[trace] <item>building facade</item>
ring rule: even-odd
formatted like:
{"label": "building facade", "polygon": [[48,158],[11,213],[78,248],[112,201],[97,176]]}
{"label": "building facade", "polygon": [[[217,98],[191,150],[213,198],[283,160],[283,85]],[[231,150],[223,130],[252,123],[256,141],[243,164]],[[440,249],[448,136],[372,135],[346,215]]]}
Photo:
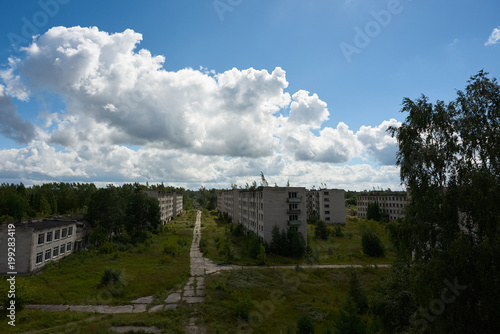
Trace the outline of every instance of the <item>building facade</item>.
{"label": "building facade", "polygon": [[[18,275],[27,275],[32,272],[40,270],[48,263],[52,261],[56,262],[72,253],[77,249],[85,248],[85,239],[88,232],[88,228],[86,222],[78,222],[75,220],[45,220],[18,221],[14,223],[15,229],[15,270]],[[8,254],[8,224],[0,224],[0,254]],[[0,274],[4,275],[8,272],[12,272],[8,266],[7,255],[0,257]]]}
{"label": "building facade", "polygon": [[279,230],[293,229],[299,232],[307,243],[307,229],[306,222],[307,218],[306,205],[306,193],[305,188],[299,187],[258,187],[257,189],[251,190],[241,190],[236,189],[224,192],[217,198],[222,201],[217,203],[219,212],[227,212],[234,222],[242,224],[246,230],[254,232],[266,242],[271,242],[272,236],[272,231],[275,225],[281,229]]}
{"label": "building facade", "polygon": [[380,215],[389,219],[390,222],[404,217],[404,208],[408,202],[408,197],[407,192],[401,191],[396,192],[382,191],[371,191],[357,195],[357,216],[361,218],[366,218],[367,214],[368,205],[377,202],[379,206]]}
{"label": "building facade", "polygon": [[159,203],[160,211],[160,218],[163,225],[167,223],[175,216],[181,213],[183,209],[183,195],[178,193],[168,193],[160,191],[154,190],[143,190],[143,192],[149,196],[157,199]]}
{"label": "building facade", "polygon": [[309,190],[306,192],[307,196],[307,218],[315,216],[315,217],[329,224],[346,224],[345,198],[344,189],[320,189],[318,190]]}

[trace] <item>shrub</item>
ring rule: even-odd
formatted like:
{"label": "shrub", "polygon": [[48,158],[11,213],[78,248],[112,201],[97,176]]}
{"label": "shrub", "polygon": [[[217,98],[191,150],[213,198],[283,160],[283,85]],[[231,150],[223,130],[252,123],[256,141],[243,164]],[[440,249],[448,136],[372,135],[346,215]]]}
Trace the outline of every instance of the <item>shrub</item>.
{"label": "shrub", "polygon": [[385,257],[385,250],[383,245],[378,235],[370,228],[368,228],[363,231],[362,236],[362,242],[363,252],[368,255],[374,257]]}
{"label": "shrub", "polygon": [[248,293],[243,292],[238,290],[234,290],[231,294],[229,299],[225,303],[226,308],[234,315],[244,320],[248,320],[250,311],[253,306],[251,299]]}
{"label": "shrub", "polygon": [[368,305],[367,298],[366,294],[364,290],[361,286],[360,282],[358,278],[357,273],[355,270],[351,270],[351,273],[349,285],[349,298],[356,304],[357,308],[361,311],[367,309]]}
{"label": "shrub", "polygon": [[329,229],[327,225],[324,221],[318,220],[315,227],[315,232],[314,232],[316,240],[317,239],[327,240],[329,232]]}
{"label": "shrub", "polygon": [[266,265],[267,259],[266,250],[264,246],[265,245],[260,244],[260,251],[258,255],[257,256],[257,264],[260,265]]}
{"label": "shrub", "polygon": [[178,247],[175,245],[168,244],[170,245],[164,245],[164,252],[165,254],[170,256],[173,257],[177,256],[179,254]]}
{"label": "shrub", "polygon": [[339,226],[335,226],[332,232],[333,235],[338,238],[342,238],[344,235],[344,234],[341,227]]}
{"label": "shrub", "polygon": [[122,275],[120,270],[116,269],[106,268],[101,278],[100,282],[100,286],[103,287],[111,287],[122,283]]}
{"label": "shrub", "polygon": [[111,254],[114,250],[115,252],[115,248],[114,244],[111,243],[107,241],[100,245],[98,249],[100,254]]}
{"label": "shrub", "polygon": [[297,322],[297,329],[296,334],[314,334],[314,326],[311,320],[307,314],[303,313],[299,318]]}

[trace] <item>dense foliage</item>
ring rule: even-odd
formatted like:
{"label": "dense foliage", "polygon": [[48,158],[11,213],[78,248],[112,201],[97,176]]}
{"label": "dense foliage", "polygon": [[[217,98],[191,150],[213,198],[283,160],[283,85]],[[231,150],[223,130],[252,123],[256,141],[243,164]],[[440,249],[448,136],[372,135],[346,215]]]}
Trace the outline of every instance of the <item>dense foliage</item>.
{"label": "dense foliage", "polygon": [[446,104],[442,100],[432,105],[424,95],[415,101],[404,99],[402,111],[408,115],[401,127],[389,129],[397,139],[399,146],[397,163],[400,167],[402,181],[411,192],[403,221],[392,226],[391,232],[400,265],[394,267],[393,278],[387,281],[390,288],[381,287],[387,294],[384,299],[379,299],[378,310],[388,332],[407,330],[437,333],[499,333],[500,327],[497,318],[500,307],[500,185],[500,87],[495,79],[489,79],[487,73],[481,71],[470,79],[465,91],[458,91],[456,100]]}

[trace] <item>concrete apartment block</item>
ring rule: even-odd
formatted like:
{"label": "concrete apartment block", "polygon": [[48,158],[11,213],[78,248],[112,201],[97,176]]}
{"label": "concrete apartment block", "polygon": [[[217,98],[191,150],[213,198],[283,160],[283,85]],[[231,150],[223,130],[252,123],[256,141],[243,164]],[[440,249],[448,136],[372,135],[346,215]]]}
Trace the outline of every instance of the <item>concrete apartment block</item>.
{"label": "concrete apartment block", "polygon": [[320,189],[318,190],[307,190],[307,213],[308,217],[316,216],[319,219],[329,224],[346,224],[345,200],[344,189]]}
{"label": "concrete apartment block", "polygon": [[[15,271],[20,275],[27,275],[32,272],[42,269],[46,264],[52,261],[56,262],[84,246],[85,235],[88,230],[85,222],[78,222],[74,220],[32,220],[30,221],[20,221],[13,223],[15,226],[15,251]],[[8,254],[8,223],[0,224],[0,254],[5,255],[0,258],[0,274],[4,275],[8,272],[13,271],[8,268],[8,260],[6,254]]]}
{"label": "concrete apartment block", "polygon": [[271,242],[272,236],[272,229],[276,224],[281,230],[294,229],[303,235],[305,241],[307,242],[307,229],[306,222],[307,218],[306,205],[306,193],[305,188],[299,187],[258,187],[257,189],[251,190],[246,190],[236,189],[224,192],[218,196],[218,210],[221,212],[227,212],[234,222],[242,224],[246,230],[251,231],[255,233],[267,242]]}
{"label": "concrete apartment block", "polygon": [[357,195],[357,216],[361,218],[366,218],[368,204],[378,202],[381,215],[388,218],[390,222],[404,217],[404,208],[408,202],[408,197],[407,192],[401,191],[396,192],[382,191],[371,191]]}
{"label": "concrete apartment block", "polygon": [[168,193],[160,191],[154,190],[143,190],[143,192],[149,196],[157,199],[159,203],[162,224],[165,225],[169,221],[175,216],[182,212],[183,208],[183,198],[182,194],[174,193]]}

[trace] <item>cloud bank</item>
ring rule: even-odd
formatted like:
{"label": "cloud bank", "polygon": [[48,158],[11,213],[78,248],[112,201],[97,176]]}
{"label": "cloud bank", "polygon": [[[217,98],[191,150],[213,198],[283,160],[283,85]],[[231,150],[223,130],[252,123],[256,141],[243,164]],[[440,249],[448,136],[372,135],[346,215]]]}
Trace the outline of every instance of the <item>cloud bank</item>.
{"label": "cloud bank", "polygon": [[[326,103],[316,95],[302,89],[290,95],[285,71],[277,66],[272,72],[250,68],[241,70],[234,68],[221,74],[188,68],[171,72],[164,68],[165,58],[138,47],[143,35],[131,30],[111,34],[94,27],[54,27],[33,41],[20,58],[11,58],[7,69],[0,73],[3,83],[0,87],[0,134],[27,145],[23,149],[0,150],[0,178],[15,178],[35,181],[58,180],[102,181],[106,182],[147,181],[211,182],[221,185],[259,175],[261,170],[283,182],[294,176],[312,184],[335,179],[335,187],[350,182],[365,182],[375,185],[386,176],[399,183],[394,166],[396,143],[385,131],[388,126],[400,124],[393,118],[374,128],[364,126],[356,132],[340,121],[335,129],[324,124],[331,116]],[[46,123],[36,126],[19,115],[13,99],[25,101],[31,96],[42,93],[56,95],[65,103],[65,111],[52,113]],[[359,157],[386,166],[378,170],[369,165],[351,166],[335,166]],[[379,178],[370,179],[370,173]]]}

